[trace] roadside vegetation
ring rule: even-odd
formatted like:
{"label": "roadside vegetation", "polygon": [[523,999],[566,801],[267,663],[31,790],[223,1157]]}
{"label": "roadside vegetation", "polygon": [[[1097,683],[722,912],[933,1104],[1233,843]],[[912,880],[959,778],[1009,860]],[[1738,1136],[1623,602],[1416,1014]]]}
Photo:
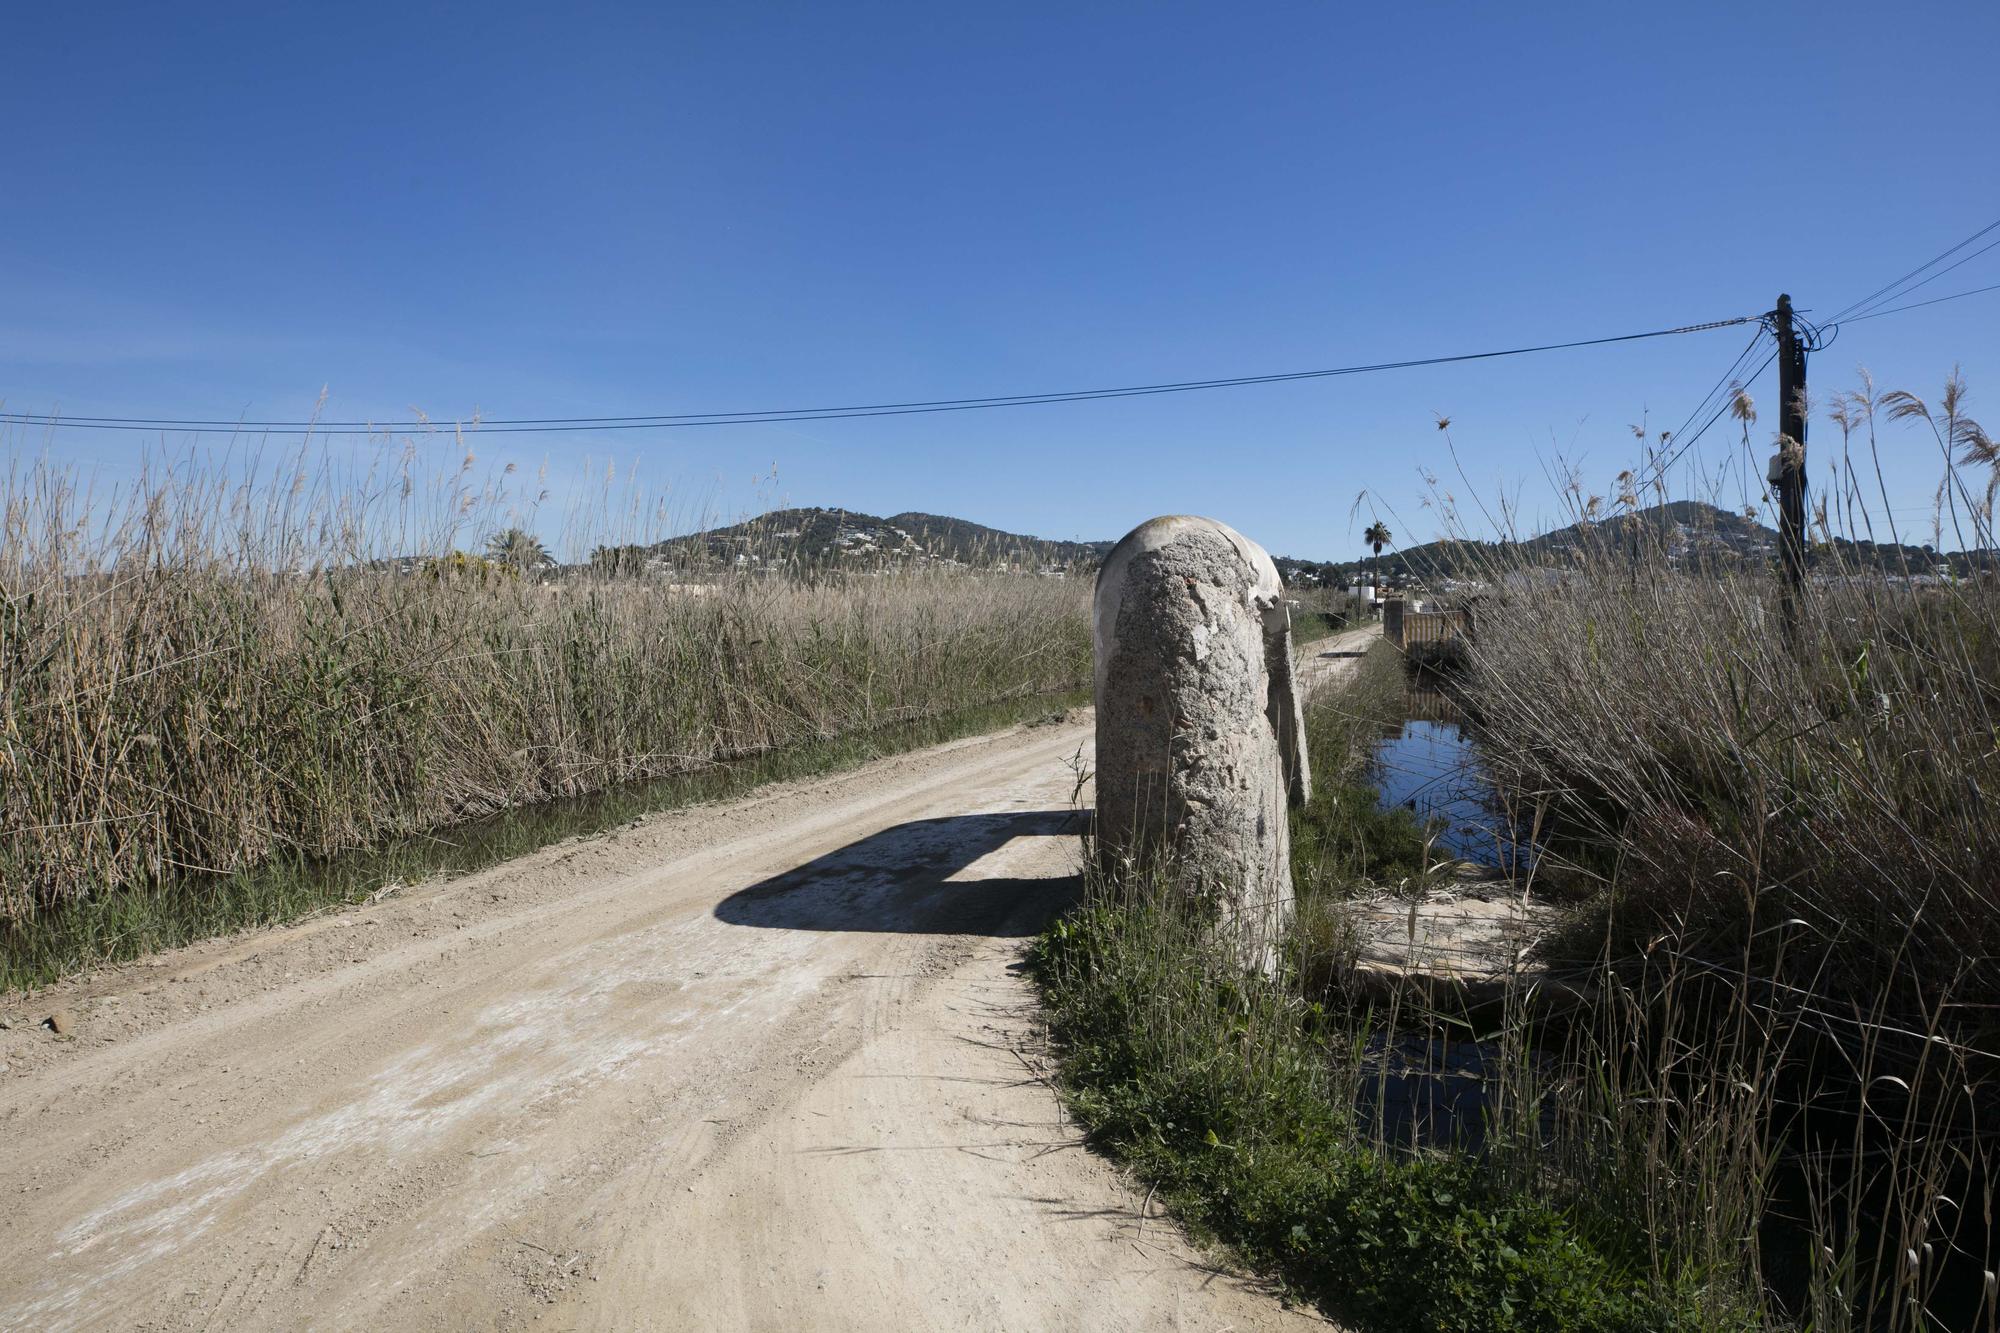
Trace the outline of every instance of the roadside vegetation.
{"label": "roadside vegetation", "polygon": [[1386,1068],[1381,1052],[1405,1039],[1462,1034],[1464,1022],[1360,993],[1351,984],[1357,937],[1349,898],[1378,889],[1420,897],[1430,869],[1425,831],[1408,812],[1379,810],[1368,767],[1375,740],[1400,720],[1404,682],[1400,654],[1378,639],[1348,684],[1319,692],[1306,712],[1316,791],[1293,821],[1297,913],[1286,970],[1274,983],[1243,975],[1211,955],[1207,923],[1153,884],[1090,882],[1084,905],[1041,938],[1035,957],[1072,1107],[1097,1142],[1127,1162],[1184,1221],[1282,1278],[1293,1293],[1366,1330],[1636,1330],[1704,1327],[1690,1272],[1671,1284],[1649,1283],[1642,1241],[1626,1226],[1569,1205],[1557,1177],[1527,1187],[1500,1163],[1491,1134],[1484,1154],[1410,1148],[1364,1108]]}
{"label": "roadside vegetation", "polygon": [[[1541,849],[1500,892],[1554,907],[1556,920],[1498,1002],[1355,972],[1363,899],[1420,902],[1459,888],[1413,817],[1378,809],[1365,757],[1395,711],[1400,669],[1370,661],[1350,687],[1315,700],[1310,713],[1316,796],[1293,823],[1298,915],[1286,970],[1268,983],[1220,967],[1201,945],[1205,925],[1143,885],[1094,884],[1088,904],[1049,932],[1038,955],[1071,1103],[1099,1141],[1125,1158],[1181,1215],[1362,1329],[1637,1329],[1990,1330],[2000,1325],[1994,1227],[2000,1043],[2000,581],[1930,562],[1893,574],[1850,553],[1910,546],[1880,509],[1878,431],[1905,430],[1939,450],[1941,487],[1928,544],[1994,548],[1995,452],[1955,375],[1935,401],[1862,387],[1836,398],[1816,441],[1808,574],[1788,633],[1776,557],[1719,559],[1628,473],[1596,495],[1580,476],[1568,482],[1576,528],[1560,543],[1451,541],[1456,591],[1477,626],[1449,683],[1494,781],[1493,819]],[[1477,1087],[1451,1133],[1421,1133],[1383,1108],[1459,1078]],[[1772,512],[1753,484],[1736,510]],[[1457,502],[1441,490],[1432,501],[1452,524]],[[1738,395],[1745,446],[1756,409]],[[1713,504],[1734,466],[1710,477]]]}
{"label": "roadside vegetation", "polygon": [[[598,562],[560,568],[534,532],[536,493],[516,494],[506,476],[477,481],[470,454],[460,470],[425,476],[408,452],[369,473],[305,455],[274,471],[236,459],[166,465],[115,497],[79,489],[72,474],[41,466],[0,477],[0,987],[37,983],[79,966],[290,914],[369,887],[316,869],[329,857],[424,841],[505,811],[714,771],[791,773],[1050,711],[1089,682],[1087,587],[1062,580],[963,573],[800,578],[711,572],[697,579]],[[660,514],[645,498],[605,490],[561,517],[562,550],[643,539]]]}
{"label": "roadside vegetation", "polygon": [[1306,643],[1341,632],[1362,622],[1368,614],[1365,601],[1340,589],[1313,588],[1294,590],[1288,593],[1293,603],[1291,610],[1293,632],[1296,641]]}

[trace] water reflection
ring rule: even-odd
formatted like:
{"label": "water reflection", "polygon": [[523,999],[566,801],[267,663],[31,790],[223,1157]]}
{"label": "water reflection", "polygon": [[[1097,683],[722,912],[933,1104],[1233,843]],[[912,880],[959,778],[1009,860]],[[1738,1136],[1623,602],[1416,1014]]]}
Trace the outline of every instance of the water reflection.
{"label": "water reflection", "polygon": [[1445,692],[1418,681],[1407,690],[1404,721],[1385,730],[1372,755],[1371,771],[1383,809],[1408,808],[1433,835],[1437,854],[1510,874],[1528,859],[1498,807],[1493,780],[1457,707]]}
{"label": "water reflection", "polygon": [[1378,1030],[1368,1035],[1360,1063],[1356,1105],[1366,1131],[1382,1143],[1409,1148],[1452,1146],[1477,1152],[1483,1145],[1490,1102],[1490,1087],[1501,1055],[1495,1043],[1404,1034],[1395,1037]]}
{"label": "water reflection", "polygon": [[[1495,1118],[1505,1111],[1510,1114],[1500,1122],[1517,1135],[1532,1124],[1535,1147],[1552,1147],[1557,1127],[1551,1060],[1537,1053],[1511,1050],[1499,1041],[1440,1035],[1434,1031],[1389,1032],[1378,1028],[1367,1035],[1356,1071],[1355,1106],[1365,1132],[1378,1143],[1403,1149],[1454,1148],[1477,1155],[1483,1152]],[[1520,1105],[1523,1098],[1533,1098],[1532,1115]]]}

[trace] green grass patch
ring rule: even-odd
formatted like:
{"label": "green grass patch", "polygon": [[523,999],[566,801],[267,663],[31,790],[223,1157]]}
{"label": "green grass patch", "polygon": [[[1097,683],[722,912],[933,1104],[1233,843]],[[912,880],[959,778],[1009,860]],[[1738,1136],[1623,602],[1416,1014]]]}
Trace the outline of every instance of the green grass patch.
{"label": "green grass patch", "polygon": [[1302,895],[1339,894],[1360,883],[1392,883],[1421,872],[1425,851],[1422,827],[1408,810],[1381,810],[1379,794],[1369,779],[1368,764],[1378,742],[1399,732],[1403,715],[1404,680],[1399,652],[1385,640],[1375,639],[1352,679],[1337,688],[1324,689],[1310,701],[1306,713],[1307,740],[1314,771],[1314,796],[1292,819],[1294,877]]}
{"label": "green grass patch", "polygon": [[1376,1330],[1630,1331],[1707,1328],[1689,1303],[1652,1291],[1633,1269],[1608,1258],[1560,1208],[1504,1184],[1470,1158],[1439,1153],[1403,1154],[1383,1149],[1362,1133],[1324,1041],[1323,1012],[1273,987],[1227,975],[1204,964],[1198,928],[1160,903],[1111,903],[1102,893],[1039,940],[1034,959],[1063,1061],[1063,1082],[1071,1107],[1097,1144],[1126,1162],[1198,1233],[1224,1242],[1339,1318]]}
{"label": "green grass patch", "polygon": [[1349,617],[1343,612],[1330,613],[1316,610],[1297,610],[1292,613],[1291,625],[1294,636],[1298,642],[1307,643],[1341,633],[1352,627]]}

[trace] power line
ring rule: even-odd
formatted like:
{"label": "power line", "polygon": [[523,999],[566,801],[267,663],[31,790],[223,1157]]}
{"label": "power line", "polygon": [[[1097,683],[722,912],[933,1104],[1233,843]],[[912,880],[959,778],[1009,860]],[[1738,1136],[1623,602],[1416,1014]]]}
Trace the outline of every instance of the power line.
{"label": "power line", "polygon": [[[1733,397],[1725,397],[1694,435],[1684,441],[1675,441],[1676,446],[1672,454],[1654,470],[1655,478],[1662,475],[1678,461],[1715,423],[1730,407]],[[1778,349],[1774,347],[1769,356],[1749,375],[1742,382],[1745,386],[1755,382],[1777,357]],[[1752,346],[1757,346],[1754,340]]]}
{"label": "power line", "polygon": [[[1976,258],[2000,246],[2000,237],[1986,245],[1922,279],[1901,289],[1890,299],[1901,300],[1908,297],[1917,290]],[[1873,311],[1865,307],[1859,314],[1864,317]],[[1877,302],[1876,309],[1881,305]]]}
{"label": "power line", "polygon": [[1846,322],[1854,322],[1959,299],[1988,292],[2000,290],[2000,283],[1950,295],[1904,305],[1874,310],[1864,314],[1850,317]]}
{"label": "power line", "polygon": [[1844,318],[1854,314],[1881,298],[1885,298],[1904,283],[1928,270],[1938,263],[1977,241],[2000,227],[2000,219],[1996,219],[1949,249],[1858,301],[1846,307],[1828,323],[1837,324]]}
{"label": "power line", "polygon": [[[1819,350],[1837,337],[1840,325],[2000,289],[2000,284],[1900,306],[1880,308],[1880,301],[1904,296],[2000,245],[1998,239],[1908,287],[1903,285],[2000,227],[2000,219],[1994,220],[1954,246],[1860,300],[1852,303],[1821,327],[1797,320],[1802,325],[1811,350]],[[1686,454],[1727,410],[1732,400],[1726,396],[1691,437],[1672,436],[1673,452],[1654,467],[1646,485],[1659,478]],[[1715,393],[1757,346],[1765,331],[1761,327],[1743,353],[1690,414],[1690,421],[1702,412]],[[1780,354],[1776,347],[1742,383],[1754,383]]]}
{"label": "power line", "polygon": [[1707,407],[1716,394],[1721,391],[1754,352],[1765,334],[1761,325],[1749,342],[1690,413],[1679,429],[1668,436],[1668,444],[1678,444],[1682,435],[1693,422]]}
{"label": "power line", "polygon": [[[818,408],[778,409],[617,417],[525,418],[473,423],[480,434],[639,430],[897,416],[1143,396],[1316,379],[1465,362],[1650,339],[1743,325],[1761,317],[1739,317],[1645,332],[1479,352],[1293,372],[1074,391]],[[273,430],[328,435],[374,435],[414,429],[366,422],[244,421],[123,417],[79,417],[0,412],[0,423],[85,429],[139,431],[178,429]]]}
{"label": "power line", "polygon": [[[1836,339],[1842,322],[1850,322],[1997,289],[2000,284],[1947,297],[1850,316],[1844,312],[1859,310],[1999,227],[1999,218],[1958,244],[1867,297],[1846,307],[1842,314],[1822,325],[1815,325],[1794,314],[1794,323],[1800,327],[1810,351],[1822,350]],[[1691,438],[1681,439],[1687,427],[1669,437],[1674,446],[1672,453],[1654,466],[1644,484],[1651,484],[1663,476],[1706,433],[1728,408],[1731,399],[1725,398]],[[1766,331],[1762,326],[1749,345],[1690,414],[1689,423],[1702,412],[1719,389],[1754,350]],[[1903,296],[1999,245],[1998,239],[1914,285],[1901,290]],[[1742,383],[1753,383],[1778,355],[1776,348]]]}

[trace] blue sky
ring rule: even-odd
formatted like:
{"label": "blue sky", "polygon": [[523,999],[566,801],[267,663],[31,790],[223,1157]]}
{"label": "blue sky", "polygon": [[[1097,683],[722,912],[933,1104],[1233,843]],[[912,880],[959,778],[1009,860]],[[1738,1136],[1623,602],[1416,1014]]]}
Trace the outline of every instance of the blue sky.
{"label": "blue sky", "polygon": [[[11,412],[299,418],[326,385],[333,418],[609,415],[966,396],[1282,371],[1625,333],[1766,310],[1779,290],[1825,316],[2000,216],[1999,5],[1497,5],[40,5],[10,11],[0,121],[10,127],[0,223],[0,397]],[[1561,452],[1600,485],[1635,456],[1628,423],[1676,426],[1747,340],[1729,330],[1606,348],[1281,386],[1005,411],[607,436],[489,436],[479,455],[568,478],[610,458],[727,514],[770,501],[941,512],[1051,537],[1113,537],[1154,512],[1210,512],[1286,554],[1350,559],[1359,549],[1355,494],[1375,492],[1405,539],[1432,535],[1419,474],[1451,466],[1432,416],[1442,412],[1479,491],[1520,490],[1527,515],[1554,514],[1545,468]],[[1817,391],[1847,385],[1855,365],[1928,396],[1961,364],[1979,410],[2000,421],[2000,292],[1853,325],[1811,368]],[[0,439],[16,458],[45,451],[116,478],[156,439],[15,428]],[[1895,505],[1918,520],[1938,477],[1934,443],[1897,431],[1888,438]],[[1926,287],[1919,298],[2000,282],[1998,249]],[[1736,435],[1719,425],[1703,451],[1725,458]]]}

